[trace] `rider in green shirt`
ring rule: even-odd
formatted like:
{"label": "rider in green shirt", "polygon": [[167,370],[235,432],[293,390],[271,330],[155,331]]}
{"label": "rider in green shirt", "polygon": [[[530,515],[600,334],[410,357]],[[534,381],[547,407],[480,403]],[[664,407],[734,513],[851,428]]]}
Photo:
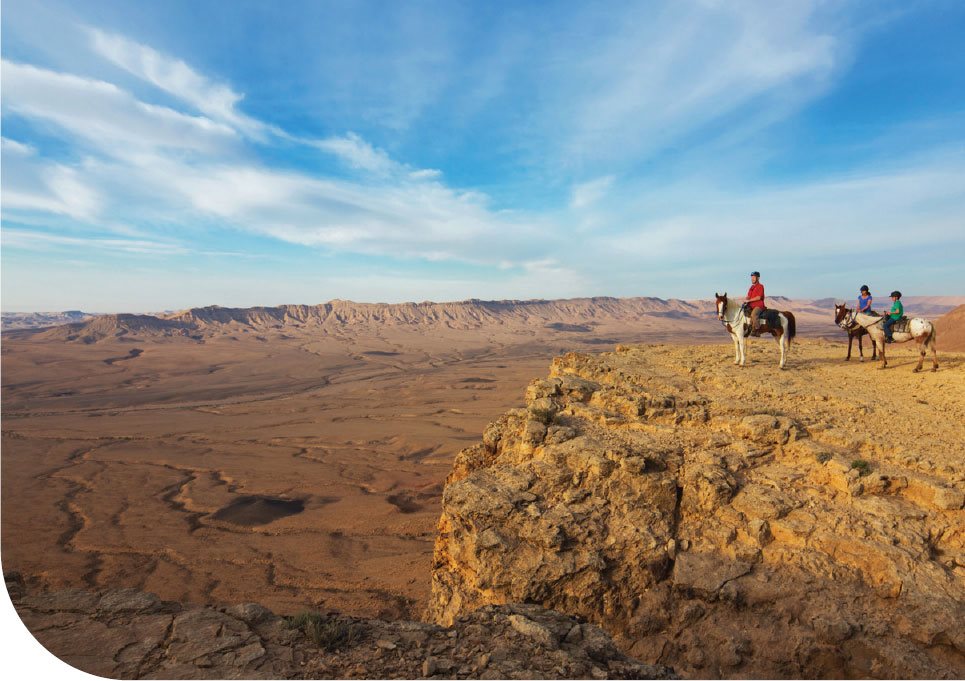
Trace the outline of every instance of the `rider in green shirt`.
{"label": "rider in green shirt", "polygon": [[892,327],[896,321],[900,319],[903,315],[903,306],[900,300],[901,296],[901,292],[896,290],[891,293],[891,297],[893,302],[891,309],[883,321],[883,326],[886,337],[886,342],[890,343],[893,342],[893,336]]}

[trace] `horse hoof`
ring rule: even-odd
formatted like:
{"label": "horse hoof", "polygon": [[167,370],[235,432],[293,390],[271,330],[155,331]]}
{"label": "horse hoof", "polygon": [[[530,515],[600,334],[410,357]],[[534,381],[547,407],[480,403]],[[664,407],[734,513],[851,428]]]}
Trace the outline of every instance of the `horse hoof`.
{"label": "horse hoof", "polygon": [[938,368],[939,367],[934,367],[930,370],[933,372],[937,372]]}
{"label": "horse hoof", "polygon": [[918,373],[922,370],[919,368],[915,368],[914,370],[913,368],[913,373]]}

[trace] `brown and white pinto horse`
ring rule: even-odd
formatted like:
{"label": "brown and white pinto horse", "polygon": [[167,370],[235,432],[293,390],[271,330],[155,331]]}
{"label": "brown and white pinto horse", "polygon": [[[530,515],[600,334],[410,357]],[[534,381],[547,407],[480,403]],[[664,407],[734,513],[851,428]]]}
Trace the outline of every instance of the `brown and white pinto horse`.
{"label": "brown and white pinto horse", "polygon": [[[859,361],[863,361],[863,345],[862,340],[863,336],[868,335],[868,330],[855,322],[852,322],[850,326],[842,327],[847,331],[849,340],[848,351],[845,361],[849,361],[852,353],[852,347],[854,339],[857,338],[859,343],[859,353],[860,357]],[[841,313],[842,308],[846,309],[844,304],[835,303],[835,323],[839,325],[839,319],[842,319],[845,313]],[[872,344],[873,352],[872,361],[877,360],[877,347],[872,339]]]}
{"label": "brown and white pinto horse", "polygon": [[[744,305],[737,301],[729,301],[726,292],[722,295],[716,292],[716,307],[718,318],[731,335],[735,349],[735,365],[745,366],[746,355],[745,348],[746,337],[751,334],[751,325],[749,313],[745,312]],[[761,315],[759,322],[759,331],[773,334],[781,350],[780,368],[784,370],[786,363],[786,355],[792,340],[796,334],[796,322],[793,314],[786,311],[767,310],[774,314]],[[771,317],[771,324],[765,317]]]}
{"label": "brown and white pinto horse", "polygon": [[[937,371],[938,367],[936,344],[935,340],[936,336],[935,328],[931,322],[922,318],[913,318],[908,320],[906,330],[893,332],[893,342],[899,343],[915,340],[919,348],[920,355],[918,363],[913,372],[921,371],[927,350],[931,349],[933,357],[933,366],[932,371]],[[885,334],[881,323],[885,317],[856,313],[842,304],[839,309],[836,304],[835,322],[844,329],[853,323],[857,323],[867,330],[879,352],[882,363],[880,369],[887,368],[887,361],[885,355]]]}

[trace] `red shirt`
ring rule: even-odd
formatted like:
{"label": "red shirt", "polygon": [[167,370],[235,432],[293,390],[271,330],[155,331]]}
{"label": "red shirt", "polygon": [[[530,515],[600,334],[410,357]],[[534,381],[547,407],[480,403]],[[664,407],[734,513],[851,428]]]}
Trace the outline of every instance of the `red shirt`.
{"label": "red shirt", "polygon": [[748,298],[760,297],[760,300],[754,301],[749,303],[749,307],[765,308],[764,297],[764,286],[760,283],[752,284],[747,295]]}

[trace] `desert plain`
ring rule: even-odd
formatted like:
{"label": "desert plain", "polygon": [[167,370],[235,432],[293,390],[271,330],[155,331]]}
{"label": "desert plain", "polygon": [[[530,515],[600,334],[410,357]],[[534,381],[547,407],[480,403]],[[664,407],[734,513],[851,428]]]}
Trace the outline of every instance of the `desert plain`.
{"label": "desert plain", "polygon": [[[545,375],[553,357],[568,352],[599,353],[624,343],[644,346],[665,365],[695,364],[720,399],[795,405],[795,414],[826,439],[938,479],[954,490],[965,486],[962,452],[965,417],[965,355],[939,351],[940,371],[911,374],[918,355],[912,344],[889,346],[890,369],[877,372],[865,339],[865,361],[844,362],[846,336],[833,324],[830,301],[781,301],[798,315],[799,336],[792,345],[786,372],[777,369],[778,349],[769,338],[749,340],[749,366],[734,367],[732,347],[709,302],[649,299],[585,299],[561,301],[366,306],[341,302],[310,308],[197,309],[166,317],[106,316],[68,326],[6,331],[3,340],[2,558],[4,571],[18,571],[30,587],[44,590],[131,587],[190,604],[258,602],[281,614],[311,609],[387,619],[420,619],[429,601],[431,563],[445,480],[459,451],[478,442],[487,424],[521,402],[530,381]],[[944,298],[908,302],[908,312],[939,316],[964,300]]]}

